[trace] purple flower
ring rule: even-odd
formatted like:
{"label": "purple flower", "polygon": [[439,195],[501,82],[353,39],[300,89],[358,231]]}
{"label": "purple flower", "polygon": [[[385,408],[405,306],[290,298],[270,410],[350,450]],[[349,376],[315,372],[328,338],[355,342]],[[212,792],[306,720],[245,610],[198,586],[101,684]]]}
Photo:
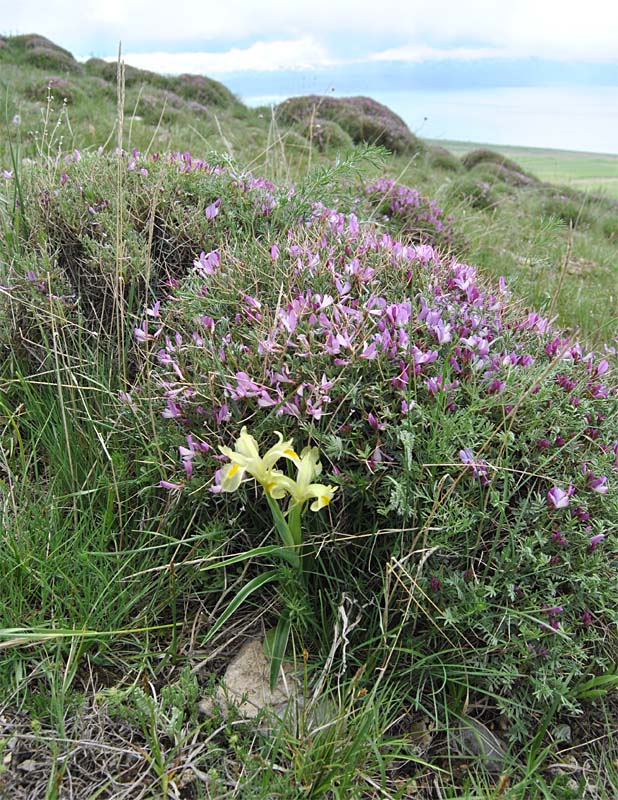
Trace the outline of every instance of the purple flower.
{"label": "purple flower", "polygon": [[146,308],[146,315],[158,318],[160,315],[160,301],[158,300],[153,304],[152,308]]}
{"label": "purple flower", "polygon": [[594,552],[597,548],[600,543],[606,538],[605,534],[601,533],[591,536],[588,544],[587,553],[590,554]]}
{"label": "purple flower", "polygon": [[378,355],[375,341],[369,344],[366,342],[364,343],[363,350],[359,357],[364,359],[371,360],[375,359]]}
{"label": "purple flower", "polygon": [[201,251],[199,258],[194,260],[193,264],[197,272],[203,277],[215,274],[216,269],[220,266],[220,256],[217,250],[215,250],[208,253]]}
{"label": "purple flower", "polygon": [[385,430],[385,425],[379,421],[377,417],[370,411],[368,414],[368,423],[373,429],[381,431]]}
{"label": "purple flower", "polygon": [[140,327],[136,327],[133,331],[134,337],[138,343],[143,343],[155,339],[160,335],[162,328],[160,328],[153,334],[149,334],[147,331],[147,323],[145,320]]}
{"label": "purple flower", "polygon": [[[551,629],[556,630],[560,629],[561,622],[559,618],[563,611],[564,610],[562,606],[555,606],[553,607],[546,607],[542,609],[543,613],[547,614],[549,618],[548,622]],[[548,631],[549,629],[546,624],[541,624],[541,630]]]}
{"label": "purple flower", "polygon": [[161,480],[159,484],[161,488],[164,488],[170,490],[182,490],[182,485],[175,483],[170,482],[166,480]]}
{"label": "purple flower", "polygon": [[550,508],[555,510],[565,508],[569,505],[570,499],[569,493],[557,487],[552,487],[547,494],[547,503]]}
{"label": "purple flower", "polygon": [[498,394],[503,391],[506,385],[505,382],[495,378],[489,386],[487,390],[489,394]]}
{"label": "purple flower", "polygon": [[209,488],[209,492],[215,494],[222,493],[223,490],[221,484],[222,479],[223,475],[223,469],[218,469],[215,473],[214,480],[213,484]]}
{"label": "purple flower", "polygon": [[221,203],[221,197],[205,209],[205,215],[208,220],[212,220],[218,215]]}
{"label": "purple flower", "polygon": [[182,416],[182,407],[168,398],[166,402],[167,406],[161,413],[162,417],[169,419],[174,418],[178,418]]}
{"label": "purple flower", "polygon": [[459,456],[461,460],[468,468],[472,470],[473,476],[480,479],[482,485],[486,487],[490,482],[488,475],[487,463],[482,459],[477,458],[469,448],[466,448],[459,451]]}
{"label": "purple flower", "polygon": [[607,484],[607,476],[601,476],[595,477],[591,472],[588,479],[588,488],[593,491],[599,494],[605,494],[608,492],[609,488]]}

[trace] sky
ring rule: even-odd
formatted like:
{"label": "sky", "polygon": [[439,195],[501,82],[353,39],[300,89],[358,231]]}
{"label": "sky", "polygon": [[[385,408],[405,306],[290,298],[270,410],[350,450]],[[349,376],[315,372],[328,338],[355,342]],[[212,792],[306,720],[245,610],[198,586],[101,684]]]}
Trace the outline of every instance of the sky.
{"label": "sky", "polygon": [[618,3],[611,0],[395,0],[299,0],[165,0],[22,0],[12,3],[2,0],[1,24],[4,33],[41,33],[79,56],[115,56],[121,39],[127,62],[159,71],[177,72],[188,71],[218,74],[240,71],[306,70],[318,67],[357,63],[395,62],[414,63],[438,59],[521,58],[618,63]]}
{"label": "sky", "polygon": [[287,96],[312,91],[378,95],[391,90],[463,90],[480,87],[547,86],[618,86],[618,1],[612,0],[349,0],[116,0],[1,0],[0,34],[40,33],[83,59],[93,56],[115,59],[121,41],[125,63],[166,74],[199,73],[218,79],[242,96]]}

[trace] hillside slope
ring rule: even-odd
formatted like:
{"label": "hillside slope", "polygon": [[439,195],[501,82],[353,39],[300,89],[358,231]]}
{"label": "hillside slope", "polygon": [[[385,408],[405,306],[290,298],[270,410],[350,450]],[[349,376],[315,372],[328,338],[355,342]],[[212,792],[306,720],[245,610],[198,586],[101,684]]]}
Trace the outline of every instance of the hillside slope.
{"label": "hillside slope", "polygon": [[[459,243],[466,242],[466,256],[494,276],[506,275],[524,301],[558,315],[562,323],[600,341],[611,340],[618,329],[615,284],[618,236],[618,202],[541,182],[501,156],[483,151],[462,161],[440,146],[423,143],[414,137],[396,115],[369,99],[295,98],[276,109],[248,109],[219,82],[197,75],[163,76],[126,65],[122,92],[123,126],[119,133],[117,66],[95,58],[79,64],[69,52],[38,35],[0,38],[0,61],[7,111],[0,120],[0,166],[10,170],[13,155],[32,159],[97,148],[112,149],[118,145],[143,152],[188,151],[195,153],[222,152],[268,177],[292,183],[314,169],[328,169],[332,162],[364,141],[381,144],[393,150],[378,172],[418,191],[429,202],[433,200],[452,221]],[[374,178],[378,171],[366,163],[357,175],[362,181]],[[417,223],[407,210],[401,229],[410,231]]]}

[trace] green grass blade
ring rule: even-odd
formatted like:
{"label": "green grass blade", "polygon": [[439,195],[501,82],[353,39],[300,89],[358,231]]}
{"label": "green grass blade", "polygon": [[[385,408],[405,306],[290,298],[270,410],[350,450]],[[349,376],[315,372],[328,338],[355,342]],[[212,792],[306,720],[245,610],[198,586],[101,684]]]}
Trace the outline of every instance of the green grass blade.
{"label": "green grass blade", "polygon": [[255,592],[274,581],[280,579],[281,575],[280,570],[270,570],[254,578],[245,585],[238,593],[209,631],[204,641],[204,645],[211,640],[214,636],[242,604]]}
{"label": "green grass blade", "polygon": [[224,560],[219,560],[201,567],[201,571],[205,571],[227,567],[250,559],[250,558],[268,555],[272,555],[280,557],[286,560],[294,567],[298,567],[298,559],[294,553],[277,545],[267,545],[261,547],[253,548],[247,551],[228,558]]}
{"label": "green grass blade", "polygon": [[271,691],[273,691],[276,685],[287,647],[291,628],[291,622],[286,610],[279,618],[277,625],[271,636],[267,637],[267,649],[270,660],[269,682]]}
{"label": "green grass blade", "polygon": [[300,567],[300,560],[295,541],[289,526],[285,519],[278,503],[271,497],[267,493],[266,497],[273,517],[274,523],[284,545],[295,557],[293,566]]}

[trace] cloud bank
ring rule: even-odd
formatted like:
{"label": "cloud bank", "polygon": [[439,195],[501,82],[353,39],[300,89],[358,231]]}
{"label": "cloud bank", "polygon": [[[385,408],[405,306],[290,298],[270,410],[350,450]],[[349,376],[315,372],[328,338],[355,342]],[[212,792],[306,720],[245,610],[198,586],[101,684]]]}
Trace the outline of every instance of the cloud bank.
{"label": "cloud bank", "polygon": [[497,57],[618,62],[618,2],[607,0],[509,0],[406,0],[382,0],[378,5],[372,0],[302,0],[293,4],[286,0],[177,0],[172,4],[158,0],[24,0],[3,7],[2,26],[3,33],[42,33],[78,55],[114,56],[120,39],[127,54],[151,59],[151,65],[181,53],[191,57],[187,63],[204,63],[211,72],[259,69],[305,68],[332,62],[389,60],[411,62],[436,57]]}

